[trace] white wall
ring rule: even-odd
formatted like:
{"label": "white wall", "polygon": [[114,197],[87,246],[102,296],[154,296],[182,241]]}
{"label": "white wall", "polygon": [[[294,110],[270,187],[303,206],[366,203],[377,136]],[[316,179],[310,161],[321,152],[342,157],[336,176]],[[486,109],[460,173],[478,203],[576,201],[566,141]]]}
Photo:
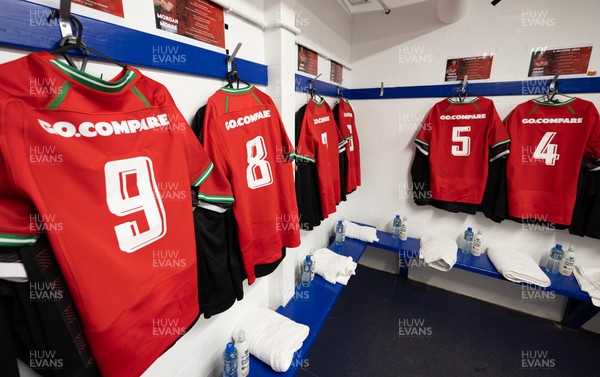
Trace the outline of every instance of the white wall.
{"label": "white wall", "polygon": [[[595,45],[590,64],[590,70],[600,69],[600,25],[590,16],[600,11],[600,3],[596,1],[553,1],[504,1],[493,7],[490,2],[472,1],[466,17],[452,25],[444,25],[437,18],[435,1],[426,1],[395,9],[387,16],[380,12],[354,16],[352,28],[352,59],[354,87],[377,87],[382,80],[388,87],[399,86],[443,84],[446,58],[494,52],[495,56],[490,81],[510,81],[526,79],[531,49],[540,46]],[[433,233],[455,238],[468,226],[483,229],[487,245],[524,248],[538,261],[543,264],[552,245],[557,242],[577,245],[578,263],[600,264],[600,240],[571,236],[566,230],[540,229],[532,230],[520,224],[509,221],[497,224],[480,215],[453,214],[430,207],[416,207],[411,198],[410,167],[414,153],[414,138],[426,113],[440,98],[353,101],[361,144],[364,183],[355,200],[361,204],[361,215],[351,217],[385,229],[390,227],[392,217],[397,213],[409,216],[409,236],[418,237]],[[444,273],[422,268],[413,268],[409,276],[413,279],[550,319],[560,320],[566,300],[558,295],[550,300],[524,299],[520,286],[459,271]],[[533,96],[491,97],[503,119],[512,108]],[[592,101],[600,108],[600,94],[587,94],[579,96]],[[585,327],[600,332],[600,315]]]}

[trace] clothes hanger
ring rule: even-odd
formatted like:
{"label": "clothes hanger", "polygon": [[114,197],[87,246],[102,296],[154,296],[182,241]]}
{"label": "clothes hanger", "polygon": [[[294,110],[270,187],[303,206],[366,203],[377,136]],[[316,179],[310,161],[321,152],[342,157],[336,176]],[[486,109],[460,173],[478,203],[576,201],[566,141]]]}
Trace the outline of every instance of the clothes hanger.
{"label": "clothes hanger", "polygon": [[[322,75],[320,74],[314,78],[310,80],[309,85],[309,96],[310,94],[312,100],[316,102],[320,103],[324,101],[324,99],[321,95],[317,93],[315,84],[315,80]],[[317,100],[315,100],[315,96],[316,97],[320,98]]]}
{"label": "clothes hanger", "polygon": [[[71,56],[67,52],[71,50],[79,50],[83,53],[83,58],[80,70],[85,71],[90,52],[122,68],[126,68],[125,64],[118,62],[86,45],[82,40],[83,26],[77,17],[70,15],[70,19],[75,23],[77,32],[76,36],[64,36],[59,42],[59,47],[48,52],[53,55],[61,54],[70,65],[77,68]],[[50,15],[50,19],[54,19],[59,15],[59,11],[55,11]]]}
{"label": "clothes hanger", "polygon": [[225,86],[233,89],[233,85],[234,81],[238,90],[240,87],[240,81],[247,86],[245,87],[249,87],[252,85],[239,77],[238,68],[236,63],[235,58],[238,52],[242,45],[242,43],[238,43],[232,54],[227,58],[226,62],[228,70],[226,77],[228,84]]}
{"label": "clothes hanger", "polygon": [[536,101],[541,102],[547,104],[556,104],[561,102],[556,96],[558,95],[566,99],[565,101],[571,100],[575,98],[558,92],[557,86],[557,82],[560,72],[557,72],[551,81],[547,90],[543,95],[534,99]]}

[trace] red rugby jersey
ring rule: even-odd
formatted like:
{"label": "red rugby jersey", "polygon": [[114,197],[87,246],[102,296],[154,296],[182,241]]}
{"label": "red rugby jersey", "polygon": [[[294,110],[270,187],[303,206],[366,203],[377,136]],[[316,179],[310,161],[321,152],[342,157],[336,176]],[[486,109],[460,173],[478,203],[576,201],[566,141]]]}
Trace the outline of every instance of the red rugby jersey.
{"label": "red rugby jersey", "polygon": [[[216,203],[233,203],[233,209],[238,227],[238,236],[249,284],[253,283],[255,279],[254,266],[273,263],[282,257],[281,247],[296,247],[300,245],[297,207],[292,163],[290,157],[294,152],[276,107],[270,97],[255,87],[251,86],[241,89],[222,88],[208,99],[203,130],[203,146],[215,163],[215,170],[221,172],[226,181],[221,183],[221,187],[226,187],[219,196],[207,195],[202,188],[199,194],[199,200]],[[230,197],[232,193],[236,202]]]}
{"label": "red rugby jersey", "polygon": [[505,128],[495,109],[492,101],[483,97],[477,97],[467,102],[460,102],[450,98],[441,101],[435,104],[428,114],[415,140],[418,150],[430,157],[430,167],[431,195],[433,199],[452,202],[480,204],[483,198],[487,177],[489,160],[497,158],[508,153],[508,149],[510,141]]}
{"label": "red rugby jersey", "polygon": [[570,225],[576,198],[579,169],[584,155],[596,160],[600,159],[600,128],[598,111],[591,102],[581,99],[572,99],[562,103],[552,104],[530,100],[517,106],[509,115],[505,121],[511,140],[511,152],[507,162],[507,183],[509,207],[509,215],[518,218]]}
{"label": "red rugby jersey", "polygon": [[84,331],[102,374],[108,376],[139,376],[159,356],[170,347],[197,318],[198,310],[195,245],[190,186],[202,184],[212,170],[212,164],[164,86],[142,75],[138,70],[128,67],[110,81],[105,81],[73,68],[45,52],[40,52],[0,65],[0,245],[31,244],[42,230],[46,232],[82,321]]}
{"label": "red rugby jersey", "polygon": [[354,112],[347,99],[342,99],[333,110],[337,110],[338,126],[343,138],[347,141],[346,148],[346,153],[348,160],[346,190],[348,194],[353,191],[361,184],[360,151],[359,139],[357,131]]}

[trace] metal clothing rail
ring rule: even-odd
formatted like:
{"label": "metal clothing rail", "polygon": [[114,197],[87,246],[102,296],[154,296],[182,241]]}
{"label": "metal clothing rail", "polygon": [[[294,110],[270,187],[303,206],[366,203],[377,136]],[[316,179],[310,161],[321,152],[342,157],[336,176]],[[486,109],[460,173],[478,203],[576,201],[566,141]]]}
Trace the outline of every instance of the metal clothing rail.
{"label": "metal clothing rail", "polygon": [[[85,27],[84,42],[90,47],[103,53],[117,61],[139,67],[144,67],[217,78],[225,80],[227,69],[226,61],[227,55],[158,36],[77,15]],[[48,17],[54,9],[44,6],[19,0],[3,0],[3,24],[0,30],[0,45],[35,51],[42,50],[51,50],[56,48],[61,36],[58,21],[48,21]],[[261,85],[268,85],[267,66],[247,60],[236,58],[239,71],[246,81]],[[93,54],[89,58],[96,58]]]}

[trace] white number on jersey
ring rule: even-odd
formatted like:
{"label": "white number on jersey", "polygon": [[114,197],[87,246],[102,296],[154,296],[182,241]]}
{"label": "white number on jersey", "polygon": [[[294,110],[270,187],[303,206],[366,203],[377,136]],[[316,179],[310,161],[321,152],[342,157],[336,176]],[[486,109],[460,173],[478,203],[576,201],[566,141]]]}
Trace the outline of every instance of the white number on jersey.
{"label": "white number on jersey", "polygon": [[327,133],[325,132],[321,134],[322,143],[328,148],[328,144]]}
{"label": "white number on jersey", "polygon": [[455,142],[461,143],[461,145],[452,145],[451,149],[452,155],[457,156],[470,156],[470,142],[471,140],[469,136],[461,135],[461,132],[469,132],[472,128],[469,126],[456,126],[458,127],[453,127],[452,132],[452,141]]}
{"label": "white number on jersey", "polygon": [[265,160],[267,156],[267,152],[263,136],[257,136],[257,137],[247,142],[246,146],[247,150],[247,161],[249,165],[247,168],[247,181],[249,189],[255,189],[267,186],[273,184],[273,179],[271,167],[269,162]]}
{"label": "white number on jersey", "polygon": [[551,144],[552,140],[556,136],[556,132],[546,132],[538,144],[534,152],[533,157],[535,159],[539,159],[544,160],[546,165],[554,166],[560,155],[557,154],[558,144]]}
{"label": "white number on jersey", "polygon": [[[353,138],[350,138],[349,143],[349,149],[351,152],[354,151],[353,140]],[[352,136],[352,127],[349,123],[347,126],[347,127],[351,136]]]}
{"label": "white number on jersey", "polygon": [[[148,229],[140,233],[137,221],[128,221],[114,227],[120,249],[127,253],[131,253],[163,237],[167,231],[165,211],[157,186],[154,175],[152,162],[150,158],[142,156],[107,162],[104,168],[107,199],[107,204],[110,212],[120,217],[143,211],[146,218]],[[128,181],[134,185],[128,185]]]}

